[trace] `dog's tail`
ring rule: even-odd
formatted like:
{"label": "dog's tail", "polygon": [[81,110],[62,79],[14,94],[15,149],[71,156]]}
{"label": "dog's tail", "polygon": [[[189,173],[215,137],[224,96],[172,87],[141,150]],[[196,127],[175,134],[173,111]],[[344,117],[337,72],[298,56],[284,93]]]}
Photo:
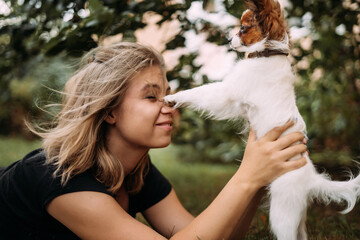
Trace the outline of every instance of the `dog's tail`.
{"label": "dog's tail", "polygon": [[313,183],[311,191],[310,196],[313,200],[317,200],[327,204],[331,202],[342,203],[346,203],[346,208],[340,213],[345,214],[351,211],[354,207],[360,195],[360,174],[356,178],[352,175],[350,176],[350,180],[346,181],[333,181],[325,174],[319,174],[316,179]]}

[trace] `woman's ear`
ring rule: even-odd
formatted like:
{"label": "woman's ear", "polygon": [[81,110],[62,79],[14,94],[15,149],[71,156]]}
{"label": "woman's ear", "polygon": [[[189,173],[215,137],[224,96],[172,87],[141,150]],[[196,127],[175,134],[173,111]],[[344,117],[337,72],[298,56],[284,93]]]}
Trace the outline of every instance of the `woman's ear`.
{"label": "woman's ear", "polygon": [[116,120],[116,118],[113,113],[112,110],[111,113],[110,111],[105,119],[106,122],[111,125],[115,124]]}

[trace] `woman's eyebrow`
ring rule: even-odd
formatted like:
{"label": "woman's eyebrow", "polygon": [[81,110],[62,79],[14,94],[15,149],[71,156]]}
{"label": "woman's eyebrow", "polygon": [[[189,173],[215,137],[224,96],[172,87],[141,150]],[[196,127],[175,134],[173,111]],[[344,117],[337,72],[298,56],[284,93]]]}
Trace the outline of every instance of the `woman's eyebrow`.
{"label": "woman's eyebrow", "polygon": [[140,90],[143,91],[147,91],[149,89],[154,89],[152,88],[160,89],[160,86],[157,84],[148,84],[144,85],[144,87]]}
{"label": "woman's eyebrow", "polygon": [[[161,90],[161,87],[157,84],[147,84],[140,90],[142,91],[146,91],[150,89],[155,89],[153,88],[160,90]],[[168,89],[167,87],[166,92],[170,92],[171,90],[170,86],[168,86]]]}

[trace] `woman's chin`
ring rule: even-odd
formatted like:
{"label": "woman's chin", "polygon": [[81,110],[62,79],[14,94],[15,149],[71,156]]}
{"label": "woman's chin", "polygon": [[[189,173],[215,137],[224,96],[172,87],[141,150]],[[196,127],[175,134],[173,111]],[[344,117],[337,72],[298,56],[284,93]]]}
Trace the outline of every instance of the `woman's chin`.
{"label": "woman's chin", "polygon": [[157,144],[153,144],[155,145],[151,148],[164,148],[170,145],[171,141],[171,137],[167,140],[166,140],[159,142]]}

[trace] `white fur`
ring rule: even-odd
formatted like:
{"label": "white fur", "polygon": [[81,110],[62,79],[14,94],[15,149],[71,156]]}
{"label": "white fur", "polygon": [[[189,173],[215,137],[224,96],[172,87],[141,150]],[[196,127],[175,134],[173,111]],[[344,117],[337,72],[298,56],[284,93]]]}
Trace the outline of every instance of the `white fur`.
{"label": "white fur", "polygon": [[265,49],[265,45],[266,39],[263,39],[262,41],[255,43],[250,46],[246,46],[241,40],[241,38],[235,37],[233,39],[232,37],[231,45],[234,49],[240,52],[248,51],[249,52],[262,51]]}
{"label": "white fur", "polygon": [[[292,70],[290,62],[286,56],[274,56],[267,58],[259,58],[240,60],[222,82],[211,83],[164,97],[166,102],[175,102],[177,107],[184,105],[203,112],[216,119],[235,119],[246,118],[255,131],[257,138],[260,138],[273,128],[284,124],[291,119],[297,119],[296,124],[283,134],[297,131],[306,132],[306,125],[298,110],[296,105],[294,87],[295,76]],[[307,205],[316,199],[325,203],[346,201],[347,207],[342,213],[350,212],[355,205],[359,192],[360,176],[345,182],[331,181],[327,175],[317,173],[309,157],[306,156],[307,164],[299,169],[285,174],[277,179],[269,186],[270,191],[270,221],[272,230],[278,240],[303,240],[307,239],[305,224]],[[283,42],[273,43],[275,50],[284,45],[289,40],[286,35]],[[232,46],[238,50],[240,39],[233,39]],[[255,47],[261,49],[260,45],[264,44],[264,40]]]}

